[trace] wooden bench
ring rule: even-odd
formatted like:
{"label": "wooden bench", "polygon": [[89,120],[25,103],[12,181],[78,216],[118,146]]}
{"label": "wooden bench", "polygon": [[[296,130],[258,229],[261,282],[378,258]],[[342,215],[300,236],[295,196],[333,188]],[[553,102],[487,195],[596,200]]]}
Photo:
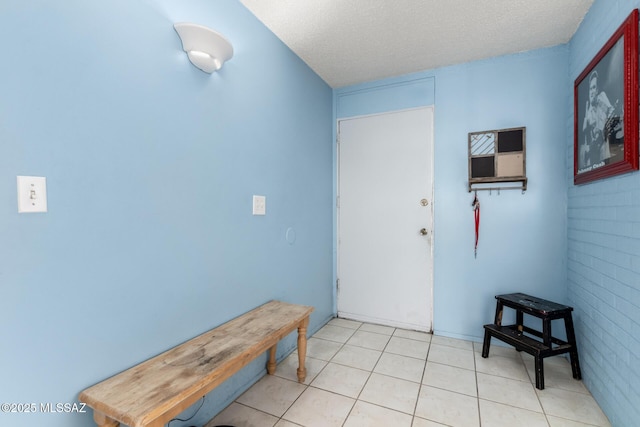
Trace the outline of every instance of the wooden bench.
{"label": "wooden bench", "polygon": [[269,350],[268,373],[273,374],[276,368],[276,348],[279,341],[297,328],[298,332],[298,352],[299,364],[297,375],[299,382],[305,382],[306,335],[309,319],[313,307],[296,305],[277,301],[271,301],[245,314],[125,371],[82,391],[78,399],[94,409],[94,419],[97,425],[103,427],[116,427],[121,423],[134,427],[161,427],[167,423],[264,352]]}

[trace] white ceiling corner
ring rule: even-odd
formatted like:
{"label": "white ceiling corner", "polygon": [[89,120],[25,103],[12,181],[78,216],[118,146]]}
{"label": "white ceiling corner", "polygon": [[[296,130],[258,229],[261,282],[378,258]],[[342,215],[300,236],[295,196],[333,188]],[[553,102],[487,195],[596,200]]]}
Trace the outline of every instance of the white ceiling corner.
{"label": "white ceiling corner", "polygon": [[571,39],[594,0],[240,0],[246,7],[325,81],[334,88],[466,62],[563,44]]}

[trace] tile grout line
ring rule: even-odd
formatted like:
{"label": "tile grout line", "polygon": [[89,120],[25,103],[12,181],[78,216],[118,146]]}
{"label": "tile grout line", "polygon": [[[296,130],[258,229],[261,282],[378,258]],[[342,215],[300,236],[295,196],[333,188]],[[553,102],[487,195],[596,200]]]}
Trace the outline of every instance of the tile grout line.
{"label": "tile grout line", "polygon": [[[343,349],[347,343],[353,336],[362,326],[365,323],[361,323],[354,331],[349,337],[341,346],[331,359],[332,360]],[[341,425],[342,427],[346,423],[353,410],[355,406],[358,401],[358,397],[362,391],[361,389],[357,396],[354,400],[354,402]],[[370,377],[371,373],[370,372],[366,382],[365,381],[365,386]],[[330,361],[326,364],[331,363],[331,361]],[[364,385],[363,388],[364,390]]]}
{"label": "tile grout line", "polygon": [[476,381],[476,399],[478,414],[478,426],[482,427],[482,420],[480,404],[480,396],[479,389],[478,372],[477,367],[475,347],[473,343],[472,342],[473,361],[475,381]]}
{"label": "tile grout line", "polygon": [[424,382],[424,378],[426,374],[427,364],[429,357],[433,337],[433,333],[430,333],[431,337],[429,341],[429,344],[426,357],[425,358],[425,362],[418,390],[418,394],[416,398],[416,402],[415,402],[413,411],[411,425],[413,426],[415,422],[417,408],[420,397],[421,392],[424,386],[425,386]]}

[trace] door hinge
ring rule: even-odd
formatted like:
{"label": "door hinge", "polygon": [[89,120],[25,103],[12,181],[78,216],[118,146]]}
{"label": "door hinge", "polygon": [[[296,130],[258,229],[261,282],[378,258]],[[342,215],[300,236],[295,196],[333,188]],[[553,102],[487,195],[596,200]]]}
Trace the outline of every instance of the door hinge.
{"label": "door hinge", "polygon": [[340,286],[340,281],[339,279],[340,278],[336,279],[336,289],[339,290]]}

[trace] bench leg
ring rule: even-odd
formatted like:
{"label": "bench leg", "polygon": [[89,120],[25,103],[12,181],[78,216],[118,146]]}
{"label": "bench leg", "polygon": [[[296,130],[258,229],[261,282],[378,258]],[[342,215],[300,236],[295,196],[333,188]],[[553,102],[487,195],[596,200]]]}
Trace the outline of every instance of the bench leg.
{"label": "bench leg", "polygon": [[275,373],[276,369],[276,361],[277,343],[270,348],[269,353],[269,360],[267,366],[267,371],[269,375],[273,375]]}
{"label": "bench leg", "polygon": [[576,338],[571,314],[570,313],[564,318],[567,338],[568,343],[571,345],[570,358],[572,369],[573,378],[580,380],[581,378],[581,373],[578,356]]}
{"label": "bench leg", "polygon": [[538,355],[534,355],[535,365],[536,387],[537,389],[542,390],[544,389],[544,376],[543,359],[542,357]]}
{"label": "bench leg", "polygon": [[486,359],[489,355],[491,336],[488,330],[485,329],[484,342],[483,341],[482,357]]}
{"label": "bench leg", "polygon": [[542,331],[543,337],[542,336],[544,345],[550,349],[552,348],[552,331],[551,320],[547,318],[543,319],[543,333]]}
{"label": "bench leg", "polygon": [[305,365],[307,346],[307,336],[306,338],[308,323],[309,325],[309,319],[307,316],[300,324],[298,328],[298,350],[299,366],[297,372],[298,381],[301,383],[304,383],[306,376],[306,369]]}
{"label": "bench leg", "polygon": [[[517,309],[516,312],[516,324],[519,335],[522,335],[524,331],[523,314],[522,310]],[[521,352],[520,348],[516,346],[515,348],[517,352]]]}
{"label": "bench leg", "polygon": [[98,411],[94,411],[94,417],[93,417],[96,424],[100,427],[117,427],[121,424],[119,422],[108,417],[104,414]]}
{"label": "bench leg", "polygon": [[496,325],[501,326],[503,311],[503,303],[498,300],[496,304],[496,310],[495,314],[494,323]]}

